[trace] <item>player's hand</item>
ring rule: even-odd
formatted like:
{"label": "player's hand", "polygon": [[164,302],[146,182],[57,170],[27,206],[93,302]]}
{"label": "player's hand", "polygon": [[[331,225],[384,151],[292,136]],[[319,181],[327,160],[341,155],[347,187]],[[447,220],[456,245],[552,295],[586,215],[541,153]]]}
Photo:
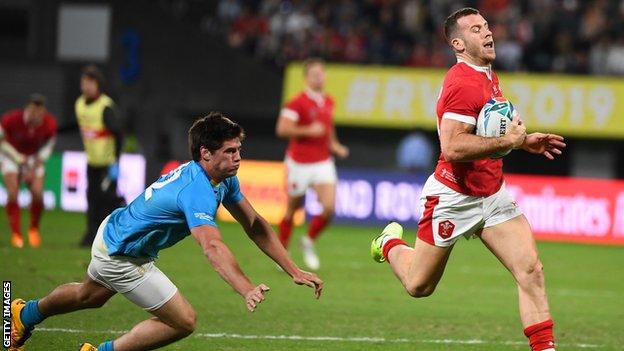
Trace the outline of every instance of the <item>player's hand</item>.
{"label": "player's hand", "polygon": [[293,281],[298,285],[305,285],[315,289],[315,298],[318,299],[320,298],[323,288],[324,284],[322,280],[315,274],[301,270],[293,276]]}
{"label": "player's hand", "polygon": [[338,157],[340,159],[344,159],[348,157],[349,155],[349,148],[341,144],[337,144],[339,145],[336,145],[333,151],[337,158]]}
{"label": "player's hand", "polygon": [[311,124],[308,127],[307,133],[309,137],[320,137],[324,135],[325,131],[325,126],[320,122],[316,121]]}
{"label": "player's hand", "polygon": [[263,284],[260,284],[245,294],[245,299],[247,308],[250,312],[254,312],[258,304],[265,300],[265,295],[270,289],[269,287]]}
{"label": "player's hand", "polygon": [[562,153],[561,149],[566,147],[563,136],[554,134],[532,133],[527,135],[521,148],[531,153],[543,155],[550,160],[554,160],[554,155],[561,155]]}
{"label": "player's hand", "polygon": [[514,113],[514,116],[511,122],[508,126],[506,133],[504,137],[508,138],[512,148],[516,149],[522,146],[525,140],[526,136],[526,128],[521,119],[519,113]]}

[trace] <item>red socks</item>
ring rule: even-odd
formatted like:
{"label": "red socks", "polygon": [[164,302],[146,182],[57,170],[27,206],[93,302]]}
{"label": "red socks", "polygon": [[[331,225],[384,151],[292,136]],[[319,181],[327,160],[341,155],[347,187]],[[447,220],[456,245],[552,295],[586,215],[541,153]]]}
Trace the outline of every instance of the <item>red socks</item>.
{"label": "red socks", "polygon": [[314,217],[313,217],[311,221],[309,226],[308,235],[311,240],[315,240],[320,234],[325,227],[326,227],[329,222],[329,220],[325,217],[318,215]]}
{"label": "red socks", "polygon": [[288,221],[284,219],[280,222],[279,227],[279,238],[283,246],[287,249],[289,242],[292,232],[293,225],[292,221]]}
{"label": "red socks", "polygon": [[[311,240],[315,240],[319,236],[323,229],[328,225],[329,221],[328,219],[322,216],[316,216],[312,218],[309,226],[308,235]],[[293,226],[293,222],[283,218],[279,225],[279,231],[278,235],[282,245],[286,248],[288,247],[290,238],[292,235]]]}
{"label": "red socks", "polygon": [[30,210],[31,214],[30,219],[30,228],[38,228],[41,216],[44,206],[43,201],[33,201],[31,204]]}
{"label": "red socks", "polygon": [[396,238],[388,240],[382,247],[383,253],[383,255],[389,263],[388,255],[391,249],[395,247],[395,246],[402,245],[408,246],[406,242],[401,239]]}
{"label": "red socks", "polygon": [[10,228],[11,226],[12,233],[21,233],[20,226],[20,210],[17,202],[15,201],[11,201],[7,203],[6,208],[7,213],[9,218]]}
{"label": "red socks", "polygon": [[529,344],[532,351],[554,350],[555,346],[553,334],[553,323],[552,319],[551,319],[529,326],[524,329],[524,334],[529,340]]}

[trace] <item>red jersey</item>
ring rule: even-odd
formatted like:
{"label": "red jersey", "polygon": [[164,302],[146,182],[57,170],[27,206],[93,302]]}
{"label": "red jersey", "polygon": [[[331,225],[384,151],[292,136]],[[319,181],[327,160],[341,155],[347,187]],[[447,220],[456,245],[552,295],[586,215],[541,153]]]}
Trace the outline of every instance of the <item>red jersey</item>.
{"label": "red jersey", "polygon": [[[444,117],[475,125],[480,112],[487,101],[493,97],[503,97],[497,76],[490,68],[474,66],[460,61],[447,72],[437,105],[437,113],[438,129]],[[503,183],[502,159],[492,159],[488,158],[467,162],[447,162],[441,153],[434,173],[437,180],[456,191],[471,196],[488,196],[497,192]]]}
{"label": "red jersey", "polygon": [[3,114],[0,124],[4,130],[5,140],[16,149],[20,153],[28,156],[33,155],[38,152],[41,147],[51,138],[56,136],[57,130],[56,119],[49,113],[44,114],[43,122],[38,126],[33,128],[26,126],[24,119],[23,110],[13,110]]}
{"label": "red jersey", "polygon": [[309,125],[316,121],[322,123],[325,127],[325,132],[321,137],[291,138],[286,152],[289,157],[296,162],[303,163],[312,163],[327,160],[330,156],[329,141],[330,133],[333,128],[333,120],[334,102],[331,97],[325,94],[320,94],[310,91],[306,91],[299,94],[289,101],[281,111],[281,116],[294,120],[297,124],[302,126]]}

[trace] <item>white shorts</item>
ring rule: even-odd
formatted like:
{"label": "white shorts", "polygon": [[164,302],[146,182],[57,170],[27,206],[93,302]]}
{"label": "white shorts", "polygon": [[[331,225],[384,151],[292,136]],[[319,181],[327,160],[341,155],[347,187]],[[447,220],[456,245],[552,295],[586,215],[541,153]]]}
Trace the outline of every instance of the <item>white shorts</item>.
{"label": "white shorts", "polygon": [[505,222],[522,214],[515,201],[507,191],[504,183],[496,193],[487,197],[475,197],[459,193],[440,182],[431,174],[423,188],[420,199],[421,207],[421,217],[418,227],[418,238],[430,244],[441,247],[447,247],[452,245],[462,236],[469,238],[480,233],[482,229]]}
{"label": "white shorts", "polygon": [[312,185],[328,183],[331,184],[335,184],[337,180],[336,170],[334,162],[331,158],[325,161],[310,163],[300,163],[296,162],[289,157],[285,157],[285,162],[287,173],[287,178],[288,194],[291,196],[303,196],[308,188]]}
{"label": "white shorts", "polygon": [[[4,175],[13,173],[18,175],[20,172],[20,166],[16,163],[8,156],[0,152],[0,163],[1,173]],[[42,163],[35,171],[35,177],[43,177],[45,174],[45,168]],[[29,157],[27,163],[31,165],[34,161],[34,157]]]}
{"label": "white shorts", "polygon": [[90,278],[111,290],[118,292],[137,305],[148,311],[153,311],[159,309],[175,295],[177,288],[162,271],[155,266],[153,259],[149,258],[142,259],[124,256],[109,256],[107,247],[103,239],[104,227],[108,221],[108,217],[101,223],[91,249],[92,257],[87,272]]}

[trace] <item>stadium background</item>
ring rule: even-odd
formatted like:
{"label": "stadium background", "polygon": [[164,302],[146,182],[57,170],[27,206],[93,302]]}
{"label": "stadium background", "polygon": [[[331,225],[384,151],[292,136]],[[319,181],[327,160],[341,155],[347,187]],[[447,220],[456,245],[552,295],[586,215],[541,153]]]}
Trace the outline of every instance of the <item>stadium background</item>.
{"label": "stadium background", "polygon": [[[624,93],[624,1],[535,0],[531,1],[348,1],[238,1],[85,1],[3,0],[0,7],[0,112],[23,105],[26,96],[34,91],[46,94],[50,111],[58,117],[60,131],[55,153],[47,166],[48,205],[57,209],[43,216],[43,249],[17,251],[9,249],[6,213],[0,213],[1,278],[13,280],[15,292],[29,298],[43,294],[60,282],[81,278],[89,253],[75,247],[82,232],[84,200],[80,192],[81,143],[72,106],[78,94],[80,67],[93,61],[107,73],[105,90],[116,100],[127,138],[121,176],[134,184],[121,187],[129,199],[154,179],[169,160],[187,160],[186,131],[194,118],[212,110],[224,111],[247,128],[244,159],[280,162],[286,144],[273,135],[281,102],[302,86],[298,61],[312,54],[328,60],[328,90],[337,97],[338,134],[351,149],[350,158],[338,164],[341,182],[337,209],[341,225],[333,227],[319,243],[324,266],[320,273],[329,283],[351,281],[350,285],[339,285],[317,306],[290,287],[265,259],[259,267],[248,267],[256,256],[235,227],[225,223],[223,228],[250,273],[273,284],[275,300],[257,320],[275,327],[256,327],[238,308],[238,299],[203,266],[200,252],[188,242],[162,257],[162,269],[174,276],[204,319],[221,322],[199,326],[204,334],[230,333],[223,337],[200,336],[170,348],[204,349],[208,346],[229,349],[340,349],[383,348],[391,341],[400,350],[416,342],[423,349],[523,349],[510,281],[504,286],[498,282],[505,274],[476,242],[461,243],[439,292],[430,301],[413,301],[405,297],[384,267],[371,267],[365,254],[368,240],[379,223],[398,218],[408,225],[417,219],[412,195],[417,194],[427,171],[400,168],[396,153],[402,139],[415,132],[427,140],[436,157],[437,143],[431,111],[444,71],[454,60],[442,39],[439,25],[451,10],[467,4],[480,8],[493,26],[503,90],[526,116],[529,130],[557,131],[565,136],[569,148],[554,163],[516,151],[505,158],[505,168],[523,200],[538,235],[546,239],[618,244],[624,242],[624,184],[624,125],[621,112]],[[565,349],[618,349],[623,342],[622,267],[624,263],[621,247],[539,242],[552,294],[551,301]],[[66,316],[43,324],[47,330],[33,340],[36,350],[49,343],[59,350],[66,340],[106,336],[96,331],[128,327],[141,316],[119,297],[109,307],[122,317],[91,311],[79,314],[80,323]],[[260,183],[244,190],[260,202],[266,212],[282,201],[279,182]],[[385,296],[397,307],[400,322],[384,316],[381,330],[365,325],[377,316],[374,306]],[[460,290],[493,302],[490,306],[468,304],[457,310],[439,305],[445,299],[464,300]],[[260,173],[281,171],[280,164],[247,163],[251,181]],[[217,307],[203,301],[203,285],[195,281],[209,282],[205,294],[220,299]],[[177,263],[175,258],[189,250],[196,250],[196,258]],[[296,339],[262,338],[273,335],[311,337],[298,346]],[[227,337],[232,334],[255,335],[260,339]],[[31,281],[20,274],[25,270],[34,274]],[[333,342],[314,338],[318,336],[337,337]],[[347,339],[362,336],[373,337],[367,341]],[[315,211],[312,195],[307,209]],[[418,334],[405,324],[417,324]],[[464,320],[452,320],[454,311]]]}

